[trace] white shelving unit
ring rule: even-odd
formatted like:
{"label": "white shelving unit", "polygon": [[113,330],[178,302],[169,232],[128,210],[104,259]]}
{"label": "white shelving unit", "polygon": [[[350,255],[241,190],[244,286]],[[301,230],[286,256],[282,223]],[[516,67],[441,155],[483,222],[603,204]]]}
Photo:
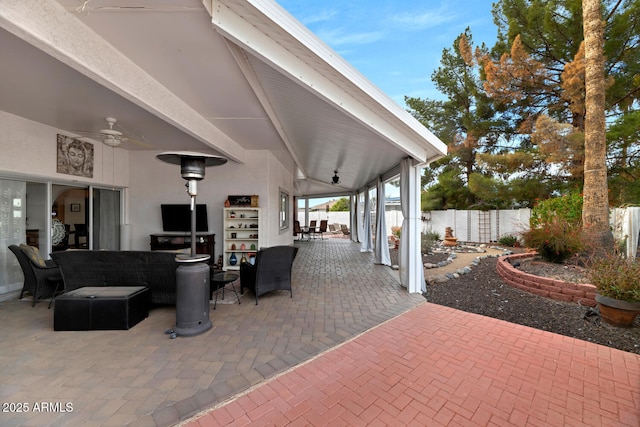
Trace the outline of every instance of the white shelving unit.
{"label": "white shelving unit", "polygon": [[[223,251],[223,270],[239,270],[240,265],[243,254],[248,261],[251,255],[256,253],[261,246],[262,238],[261,240],[262,218],[260,208],[239,207],[224,208],[223,214],[224,222]],[[233,253],[237,259],[234,265],[230,262]]]}

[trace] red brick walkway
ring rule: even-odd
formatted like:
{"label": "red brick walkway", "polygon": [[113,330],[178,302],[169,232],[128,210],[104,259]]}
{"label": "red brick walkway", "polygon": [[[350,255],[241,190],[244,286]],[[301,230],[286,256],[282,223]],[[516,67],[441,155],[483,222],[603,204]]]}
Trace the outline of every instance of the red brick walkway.
{"label": "red brick walkway", "polygon": [[233,425],[356,426],[410,425],[423,426],[640,426],[640,356],[598,345],[428,303],[425,303],[322,355],[187,423],[189,427]]}

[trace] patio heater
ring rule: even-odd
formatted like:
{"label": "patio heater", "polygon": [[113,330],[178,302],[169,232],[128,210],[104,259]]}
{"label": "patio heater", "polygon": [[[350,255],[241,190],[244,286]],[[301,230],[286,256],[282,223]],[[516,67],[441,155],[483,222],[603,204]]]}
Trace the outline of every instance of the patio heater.
{"label": "patio heater", "polygon": [[167,163],[180,165],[182,178],[187,179],[186,187],[190,197],[191,230],[191,252],[189,256],[182,254],[176,255],[176,261],[179,265],[176,271],[176,323],[174,328],[166,331],[172,340],[178,336],[194,336],[202,333],[210,329],[212,325],[209,314],[210,278],[210,267],[206,262],[211,256],[207,254],[196,254],[196,209],[197,181],[204,179],[206,167],[222,165],[227,162],[226,158],[218,156],[184,151],[185,152],[165,152],[157,155],[158,159]]}

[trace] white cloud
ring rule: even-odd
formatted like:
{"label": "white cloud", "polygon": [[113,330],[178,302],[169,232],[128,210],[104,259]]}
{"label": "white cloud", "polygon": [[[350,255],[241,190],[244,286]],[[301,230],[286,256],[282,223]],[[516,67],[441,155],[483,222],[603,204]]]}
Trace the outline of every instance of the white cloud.
{"label": "white cloud", "polygon": [[390,22],[397,25],[400,28],[408,30],[421,30],[433,28],[449,22],[454,22],[456,18],[455,14],[447,10],[447,7],[441,7],[437,9],[420,13],[408,12],[396,13],[389,18]]}
{"label": "white cloud", "polygon": [[334,10],[324,10],[312,15],[308,15],[301,18],[301,22],[306,26],[321,22],[325,22],[331,20],[335,16],[336,16],[338,12]]}
{"label": "white cloud", "polygon": [[384,38],[384,33],[380,31],[360,32],[347,32],[340,29],[333,29],[331,30],[321,30],[316,33],[319,37],[321,39],[334,48],[346,45],[360,45],[373,43]]}

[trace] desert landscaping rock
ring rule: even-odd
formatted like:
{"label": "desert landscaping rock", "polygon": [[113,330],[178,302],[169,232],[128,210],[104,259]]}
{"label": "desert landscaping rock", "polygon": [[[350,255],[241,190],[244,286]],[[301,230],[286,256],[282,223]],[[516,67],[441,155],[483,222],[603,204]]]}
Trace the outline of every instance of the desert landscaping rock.
{"label": "desert landscaping rock", "polygon": [[[467,273],[443,280],[441,275],[435,274],[427,279],[427,291],[425,297],[429,302],[526,326],[584,340],[629,352],[640,354],[640,315],[636,320],[632,328],[617,328],[600,321],[597,310],[574,303],[561,302],[531,294],[509,286],[499,276],[496,271],[497,257],[489,256],[482,260]],[[540,269],[549,269],[553,268],[561,273],[576,275],[580,269],[541,265]],[[437,272],[437,270],[425,270],[425,275],[429,272]],[[432,262],[429,257],[425,257],[425,262]],[[550,276],[558,273],[546,271]]]}

